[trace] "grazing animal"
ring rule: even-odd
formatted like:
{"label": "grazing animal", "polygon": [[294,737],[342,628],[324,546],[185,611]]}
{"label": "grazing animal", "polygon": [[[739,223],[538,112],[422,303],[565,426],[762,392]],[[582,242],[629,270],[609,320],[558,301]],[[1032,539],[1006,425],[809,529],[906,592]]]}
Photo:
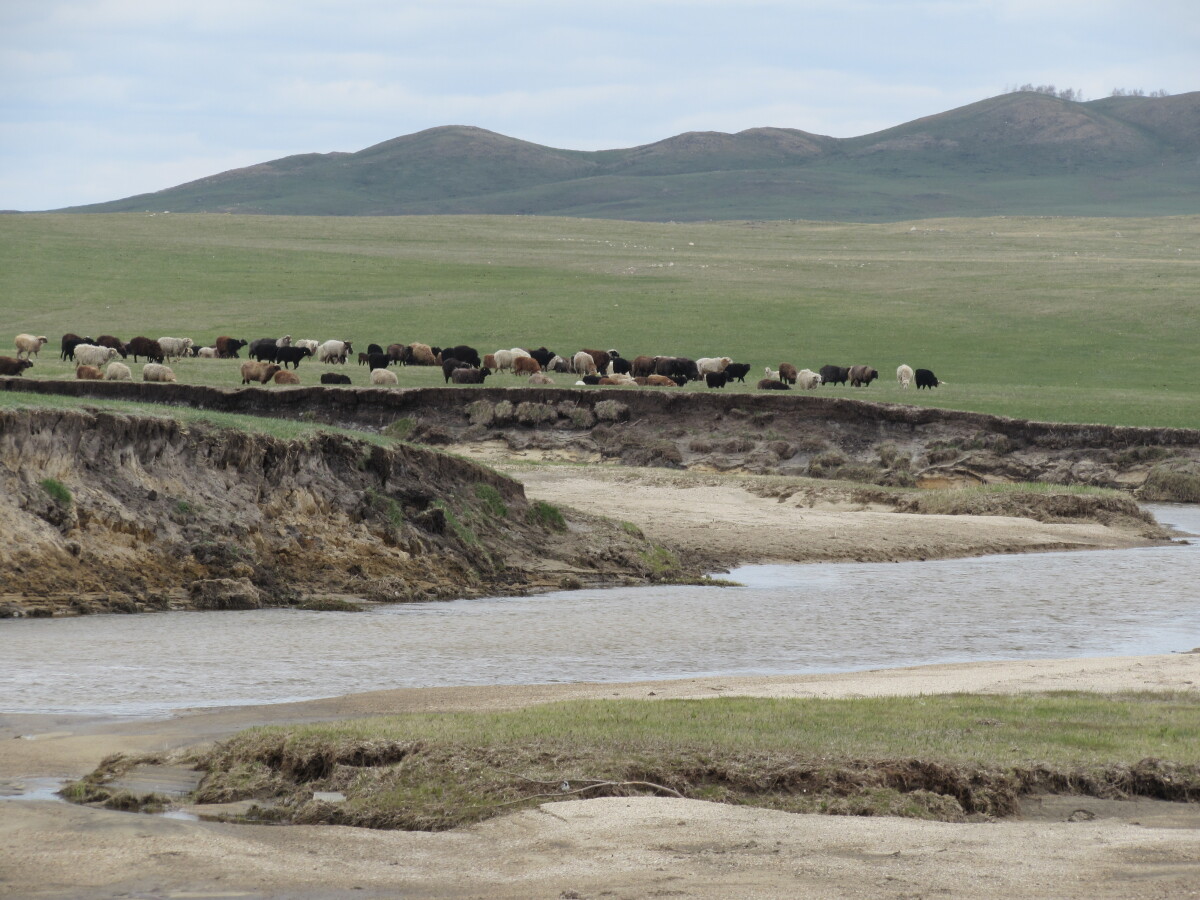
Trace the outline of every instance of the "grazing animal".
{"label": "grazing animal", "polygon": [[709,372],[705,373],[705,381],[708,388],[723,388],[726,386],[728,379],[724,371],[718,372]]}
{"label": "grazing animal", "polygon": [[276,353],[276,361],[286,369],[289,362],[293,368],[297,368],[301,360],[306,357],[313,354],[307,347],[293,346],[292,345],[277,348]]}
{"label": "grazing animal", "polygon": [[94,343],[92,337],[82,337],[73,333],[67,333],[62,336],[60,359],[65,360],[74,360],[74,349],[77,345],[85,343],[90,344]]}
{"label": "grazing animal", "polygon": [[931,370],[922,368],[915,369],[915,380],[917,389],[926,388],[932,389],[937,387],[944,382],[940,381]]}
{"label": "grazing animal", "polygon": [[260,338],[250,342],[248,350],[248,356],[252,359],[262,362],[275,362],[278,349],[277,339],[269,338]]}
{"label": "grazing animal", "polygon": [[359,352],[357,355],[357,361],[359,366],[368,365],[369,363],[371,354],[368,352]]}
{"label": "grazing animal", "polygon": [[411,349],[406,345],[398,343],[393,343],[388,345],[385,352],[391,357],[393,361],[402,365],[406,365],[409,361],[411,353]]}
{"label": "grazing animal", "polygon": [[485,354],[482,362],[484,367],[495,370],[498,368],[496,363],[495,354]]}
{"label": "grazing animal", "polygon": [[228,336],[218,336],[214,343],[219,358],[238,358],[240,349],[247,346],[247,341],[233,338]]}
{"label": "grazing animal", "polygon": [[42,346],[49,342],[47,336],[36,336],[24,333],[18,334],[15,338],[15,345],[17,352],[16,358],[20,359],[24,353],[24,358],[30,358],[30,356],[37,356]]}
{"label": "grazing animal", "polygon": [[[384,368],[388,368],[394,360],[390,355],[385,352],[371,353],[366,354],[366,361],[370,370]],[[358,355],[362,357],[363,353]]]}
{"label": "grazing animal", "polygon": [[143,382],[175,383],[176,379],[174,372],[168,366],[155,363],[148,363],[143,366]]}
{"label": "grazing animal", "polygon": [[201,347],[196,350],[196,356],[199,358],[214,359],[219,357],[216,347]]}
{"label": "grazing animal", "polygon": [[75,347],[74,357],[77,364],[100,367],[117,357],[117,349],[87,344],[80,344]]}
{"label": "grazing animal", "polygon": [[460,368],[453,371],[451,375],[452,381],[457,384],[483,384],[485,378],[492,374],[487,368]]}
{"label": "grazing animal", "polygon": [[125,364],[114,361],[108,365],[105,371],[105,379],[117,381],[132,381],[132,374],[130,368]]}
{"label": "grazing animal", "polygon": [[101,368],[91,365],[81,364],[76,366],[76,379],[81,380],[102,380],[104,377],[104,373]]}
{"label": "grazing animal", "polygon": [[779,380],[791,385],[795,385],[797,381],[797,370],[795,366],[789,363],[785,362],[780,364],[779,369]]}
{"label": "grazing animal", "polygon": [[610,365],[610,373],[618,375],[631,375],[632,369],[632,362],[619,356],[612,359]]}
{"label": "grazing animal", "polygon": [[[664,375],[674,378],[680,386],[688,381],[699,381],[701,376],[694,360],[684,357],[657,357],[656,361],[655,374]],[[679,382],[679,378],[683,378],[683,382]]]}
{"label": "grazing animal", "polygon": [[122,358],[127,358],[128,352],[125,343],[121,341],[116,337],[111,335],[102,335],[94,341],[96,346],[110,347],[116,349]]}
{"label": "grazing animal", "polygon": [[189,356],[193,345],[193,340],[189,338],[159,337],[158,343],[163,352],[165,359],[168,361],[172,359]]}
{"label": "grazing animal", "polygon": [[370,383],[377,386],[394,385],[398,385],[398,377],[394,372],[386,368],[375,369],[370,372]]}
{"label": "grazing animal", "polygon": [[909,366],[905,364],[901,364],[896,371],[896,378],[902,389],[907,389],[914,378],[914,370]]}
{"label": "grazing animal", "polygon": [[705,375],[710,372],[724,372],[728,365],[732,363],[732,359],[728,357],[722,357],[718,358],[701,358],[696,360],[697,369],[701,375]]}
{"label": "grazing animal", "polygon": [[574,370],[578,375],[598,375],[598,369],[594,358],[591,353],[585,350],[581,350],[575,354],[572,361]]}
{"label": "grazing animal", "polygon": [[540,372],[542,367],[537,360],[531,357],[515,358],[513,364],[513,371],[515,375],[521,376],[525,376]]}
{"label": "grazing animal", "polygon": [[352,353],[352,341],[328,340],[319,346],[317,356],[319,362],[345,364],[348,355]]}
{"label": "grazing animal", "polygon": [[547,369],[555,355],[552,351],[543,346],[536,349],[527,351],[531,357],[537,361],[542,369]]}
{"label": "grazing animal", "polygon": [[568,373],[572,371],[572,365],[570,361],[556,354],[551,360],[547,368],[552,371],[559,373]]}
{"label": "grazing animal", "polygon": [[868,386],[874,380],[878,378],[878,374],[877,370],[869,366],[863,365],[855,365],[850,368],[849,376],[852,387]]}
{"label": "grazing animal", "polygon": [[528,381],[529,385],[537,385],[542,386],[549,385],[553,385],[555,381],[543,372],[536,372],[529,376]]}
{"label": "grazing animal", "polygon": [[127,352],[133,356],[135,364],[140,356],[152,362],[162,362],[164,358],[163,352],[157,341],[143,336],[138,336],[131,339],[127,344]]}
{"label": "grazing animal", "polygon": [[454,371],[463,368],[473,368],[466,363],[454,357],[449,359],[444,359],[442,363],[442,368],[444,376],[444,383],[448,384]]}
{"label": "grazing animal", "polygon": [[20,359],[4,356],[0,358],[0,376],[20,376],[24,370],[33,366],[33,362],[28,359]]}
{"label": "grazing animal", "polygon": [[[376,353],[381,353],[385,352],[383,348],[378,344],[374,343],[370,343],[367,348],[367,354]],[[314,351],[317,348],[313,347]]]}
{"label": "grazing animal", "polygon": [[844,367],[833,365],[824,365],[819,372],[823,384],[835,384],[844,385],[848,379],[850,370],[849,367]]}
{"label": "grazing animal", "polygon": [[630,373],[636,377],[647,377],[655,373],[655,367],[657,358],[644,355],[639,355],[632,361]]}
{"label": "grazing animal", "polygon": [[681,386],[676,381],[669,376],[657,374],[652,374],[646,377],[646,382],[648,386],[677,387]]}
{"label": "grazing animal", "polygon": [[308,349],[311,355],[315,356],[319,348],[320,342],[312,339],[303,339],[293,341],[291,346],[296,347],[304,347]]}
{"label": "grazing animal", "polygon": [[281,367],[274,363],[247,361],[241,365],[242,384],[245,385],[254,382],[265,384],[273,378],[276,372],[281,371]]}
{"label": "grazing animal", "polygon": [[797,384],[802,388],[808,390],[816,389],[822,382],[820,375],[804,367],[797,374]]}
{"label": "grazing animal", "polygon": [[790,386],[781,381],[776,379],[764,378],[757,383],[757,389],[762,390],[791,390]]}
{"label": "grazing animal", "polygon": [[[300,381],[297,374],[293,371],[281,370],[275,373],[273,377],[274,382],[279,385],[299,385]],[[295,349],[289,347],[286,349]]]}
{"label": "grazing animal", "polygon": [[596,373],[602,375],[606,374],[611,363],[612,359],[616,358],[620,354],[614,350],[603,351],[605,350],[584,349],[582,352],[591,355],[596,367]]}
{"label": "grazing animal", "polygon": [[452,347],[443,349],[441,353],[442,359],[452,358],[456,358],[473,367],[479,367],[481,364],[481,359],[479,354],[476,349],[466,345],[459,345]]}
{"label": "grazing animal", "polygon": [[750,371],[752,365],[743,363],[730,363],[725,369],[725,373],[730,382],[735,379],[738,381],[744,383],[745,377]]}
{"label": "grazing animal", "polygon": [[322,385],[339,384],[348,385],[352,383],[350,377],[339,373],[327,372],[322,374],[320,380]]}
{"label": "grazing animal", "polygon": [[408,346],[408,358],[404,361],[408,365],[431,366],[438,365],[438,361],[432,347],[426,344],[415,342]]}

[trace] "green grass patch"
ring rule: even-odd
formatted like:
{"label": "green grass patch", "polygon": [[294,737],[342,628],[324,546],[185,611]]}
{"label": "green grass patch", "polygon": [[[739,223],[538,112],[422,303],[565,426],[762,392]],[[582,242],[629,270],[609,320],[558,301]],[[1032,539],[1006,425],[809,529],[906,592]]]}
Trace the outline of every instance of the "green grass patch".
{"label": "green grass patch", "polygon": [[[252,729],[216,747],[203,761],[210,772],[199,792],[204,799],[283,799],[292,820],[425,829],[449,828],[546,800],[629,794],[669,795],[798,811],[906,815],[955,820],[977,811],[999,816],[1013,812],[1020,795],[1033,790],[1113,796],[1144,795],[1180,800],[1200,800],[1200,771],[1195,764],[1194,737],[1200,727],[1200,706],[1194,694],[1051,694],[1012,696],[961,695],[836,700],[727,698],[701,701],[577,701],[503,712],[430,714]],[[308,798],[318,790],[342,790],[349,800],[337,807],[313,807]]]}
{"label": "green grass patch", "polygon": [[[201,346],[224,334],[248,339],[281,335],[351,339],[357,349],[371,343],[461,341],[481,351],[541,343],[565,355],[583,347],[615,347],[624,355],[726,355],[751,364],[753,376],[784,361],[814,369],[828,363],[874,365],[882,377],[868,388],[820,387],[817,395],[936,406],[1038,420],[1197,428],[1200,381],[1184,378],[1194,357],[1195,286],[1200,280],[1196,216],[1131,219],[1009,217],[864,224],[783,221],[674,224],[502,216],[323,217],[83,215],[0,216],[0,244],[14,264],[0,267],[0,335],[27,332],[51,335],[51,343],[23,378],[74,378],[73,368],[53,353],[63,332],[191,336]],[[239,387],[238,360],[186,359],[172,364],[179,382]],[[946,383],[934,391],[901,390],[893,375],[899,363],[933,369]],[[443,374],[435,368],[405,367],[398,372],[402,387],[441,386]],[[302,384],[313,385],[328,367],[307,360],[296,370]],[[350,364],[337,369],[367,387],[367,368]],[[755,378],[725,391],[753,391]],[[555,376],[565,387],[575,376]]]}
{"label": "green grass patch", "polygon": [[64,506],[70,505],[73,501],[73,496],[70,490],[58,480],[53,478],[45,478],[38,483],[42,488],[55,502]]}
{"label": "green grass patch", "polygon": [[567,531],[567,524],[560,510],[555,506],[545,501],[538,500],[531,503],[527,513],[529,521],[553,531]]}
{"label": "green grass patch", "polygon": [[482,502],[484,510],[493,517],[502,518],[506,517],[509,511],[499,491],[494,486],[480,482],[475,485],[474,490],[476,497]]}

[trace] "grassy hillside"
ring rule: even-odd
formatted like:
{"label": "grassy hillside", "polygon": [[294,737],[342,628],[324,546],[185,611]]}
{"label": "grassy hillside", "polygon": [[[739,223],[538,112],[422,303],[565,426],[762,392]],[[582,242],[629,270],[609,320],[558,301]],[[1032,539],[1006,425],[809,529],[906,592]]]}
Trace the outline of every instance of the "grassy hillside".
{"label": "grassy hillside", "polygon": [[[937,220],[881,225],[757,222],[680,225],[527,217],[453,217],[359,218],[48,214],[1,217],[0,340],[10,355],[16,333],[46,334],[52,342],[26,377],[70,377],[71,369],[55,360],[62,333],[188,336],[207,344],[219,334],[352,339],[358,349],[372,342],[470,343],[484,353],[503,347],[545,345],[564,354],[585,347],[616,347],[625,355],[727,355],[753,364],[756,379],[764,366],[871,363],[882,377],[867,389],[820,388],[835,395],[967,409],[1041,420],[1200,427],[1200,378],[1195,369],[1200,276],[1200,217],[1123,220],[1052,218]],[[185,360],[175,366],[181,381],[237,386],[234,361]],[[950,384],[934,392],[899,391],[893,373],[899,363],[931,368]],[[441,383],[440,372],[410,368],[399,372],[402,386]],[[299,373],[304,383],[316,383],[321,367],[305,362]],[[365,370],[349,365],[351,377],[365,385]]]}
{"label": "grassy hillside", "polygon": [[719,219],[789,219],[879,222],[929,217],[1045,214],[1141,216],[1200,213],[1200,92],[1164,98],[1118,98],[1081,104],[1037,93],[1012,93],[861,137],[838,139],[785,128],[754,128],[735,134],[695,131],[636,148],[588,152],[553,149],[471,127],[440,127],[400,137],[357,152],[294,156],[224,173],[159,192],[71,210],[93,212],[207,212],[312,215],[515,214],[621,218],[648,221],[699,221]]}

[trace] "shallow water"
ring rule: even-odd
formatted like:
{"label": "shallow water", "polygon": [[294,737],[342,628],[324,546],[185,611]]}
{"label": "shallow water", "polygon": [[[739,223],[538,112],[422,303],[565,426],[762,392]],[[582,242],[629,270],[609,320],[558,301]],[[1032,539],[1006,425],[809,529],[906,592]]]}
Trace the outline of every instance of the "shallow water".
{"label": "shallow water", "polygon": [[[662,679],[714,675],[835,672],[944,662],[1168,653],[1200,647],[1200,543],[1130,550],[999,556],[927,562],[748,566],[730,574],[744,588],[641,587],[383,607],[355,614],[270,610],[212,613],[188,612],[0,621],[0,712],[158,715],[175,708],[289,701],[397,687]],[[1150,506],[1159,520],[1200,536],[1200,506]]]}

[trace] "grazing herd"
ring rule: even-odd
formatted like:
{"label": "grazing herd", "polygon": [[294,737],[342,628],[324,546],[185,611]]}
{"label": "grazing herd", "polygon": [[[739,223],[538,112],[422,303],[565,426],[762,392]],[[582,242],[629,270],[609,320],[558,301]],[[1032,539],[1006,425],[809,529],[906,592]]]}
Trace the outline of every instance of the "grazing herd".
{"label": "grazing herd", "polygon": [[[400,384],[392,366],[440,366],[446,384],[478,385],[491,375],[506,372],[533,385],[553,385],[550,373],[575,375],[577,385],[626,385],[680,387],[694,381],[714,390],[735,382],[744,384],[752,366],[726,356],[697,358],[640,355],[628,360],[616,350],[583,349],[564,357],[544,347],[500,349],[481,357],[475,348],[462,344],[444,348],[416,342],[408,344],[371,344],[354,359],[368,370],[368,382],[379,387]],[[345,365],[355,354],[351,340],[293,340],[292,335],[248,341],[220,335],[211,345],[197,346],[191,338],[137,336],[126,342],[107,334],[95,339],[69,332],[61,338],[60,360],[75,362],[77,379],[132,381],[132,370],[119,359],[145,359],[141,378],[148,382],[174,382],[177,376],[167,363],[183,358],[236,359],[244,347],[250,359],[240,365],[241,384],[300,385],[299,365],[309,358],[326,365]],[[776,369],[765,367],[765,376],[756,383],[757,390],[813,390],[823,385],[867,387],[880,376],[876,369],[866,365],[826,365],[815,371],[784,362]],[[49,338],[21,333],[15,337],[16,357],[0,356],[0,375],[17,376],[34,365],[33,361]],[[900,365],[895,374],[902,390],[915,382],[918,389],[943,385],[930,369]],[[324,372],[319,380],[322,385],[350,385],[350,376],[336,372]]]}

